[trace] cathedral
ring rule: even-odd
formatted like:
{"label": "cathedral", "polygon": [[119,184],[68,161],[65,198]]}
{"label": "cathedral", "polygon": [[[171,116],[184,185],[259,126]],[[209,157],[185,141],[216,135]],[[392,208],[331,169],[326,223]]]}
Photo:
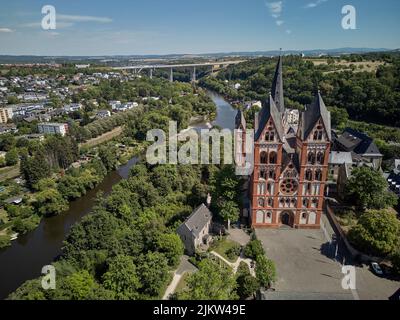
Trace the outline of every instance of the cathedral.
{"label": "cathedral", "polygon": [[[285,108],[283,86],[282,57],[279,58],[274,77],[271,93],[260,112],[255,115],[254,136],[254,169],[249,181],[249,204],[247,212],[252,228],[277,228],[284,226],[295,228],[319,228],[324,202],[324,193],[328,172],[328,165],[331,142],[331,122],[330,115],[318,91],[311,105],[307,105],[303,111],[294,110]],[[239,133],[246,131],[246,122],[241,111],[236,116],[235,126]],[[237,140],[242,159],[244,158],[245,142],[244,135]]]}

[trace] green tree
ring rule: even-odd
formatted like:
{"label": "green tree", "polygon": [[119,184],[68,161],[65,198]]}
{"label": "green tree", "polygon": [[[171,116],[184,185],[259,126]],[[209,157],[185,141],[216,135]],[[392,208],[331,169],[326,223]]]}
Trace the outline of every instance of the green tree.
{"label": "green tree", "polygon": [[141,256],[137,264],[138,274],[141,280],[142,286],[142,291],[145,296],[156,297],[160,297],[161,291],[164,287],[166,283],[169,278],[168,267],[168,262],[164,255],[160,253],[154,252],[149,252],[145,255]]}
{"label": "green tree", "polygon": [[54,189],[47,189],[37,193],[36,198],[35,207],[38,213],[42,215],[48,216],[57,215],[68,209],[68,204],[66,200],[62,197],[58,190]]}
{"label": "green tree", "polygon": [[179,262],[179,260],[182,255],[184,251],[184,247],[182,242],[180,238],[177,234],[167,233],[163,233],[158,236],[157,243],[157,250],[165,255],[168,260],[168,264],[171,266],[176,266]]}
{"label": "green tree", "polygon": [[141,286],[140,280],[137,273],[136,267],[133,262],[132,257],[122,255],[118,255],[109,262],[108,271],[102,276],[104,288],[110,290],[114,292],[117,299],[122,300],[133,300],[138,298],[138,290]]}
{"label": "green tree", "polygon": [[239,266],[236,277],[237,287],[237,294],[239,295],[240,299],[245,299],[254,295],[254,294],[259,288],[260,287],[258,282],[256,278],[251,275],[248,265],[242,261]]}
{"label": "green tree", "polygon": [[55,291],[52,298],[56,300],[86,300],[89,296],[98,286],[95,281],[93,277],[86,270],[82,270],[64,278],[59,282],[59,286]]}
{"label": "green tree", "polygon": [[263,250],[262,244],[260,240],[252,240],[245,246],[244,251],[244,253],[246,257],[250,258],[255,260],[259,255],[264,255],[265,253],[264,248]]}
{"label": "green tree", "polygon": [[387,210],[371,210],[362,214],[358,221],[357,225],[350,230],[348,235],[351,242],[353,243],[364,252],[381,256],[385,256],[395,252],[395,250],[399,248],[400,242],[400,223],[395,214]]}
{"label": "green tree", "polygon": [[179,299],[184,300],[230,300],[238,298],[235,291],[236,287],[236,282],[231,270],[229,269],[221,268],[219,265],[208,259],[204,259],[199,264],[199,270],[188,277],[187,282],[188,289],[178,296]]}
{"label": "green tree", "polygon": [[276,270],[275,265],[273,261],[265,257],[265,255],[258,255],[256,261],[256,265],[255,269],[256,277],[262,287],[269,288],[276,279]]}
{"label": "green tree", "polygon": [[219,207],[220,209],[219,214],[224,221],[227,222],[228,228],[230,227],[231,221],[235,222],[238,220],[239,216],[239,209],[237,205],[234,201],[221,201],[221,203]]}
{"label": "green tree", "polygon": [[18,152],[16,148],[14,148],[7,152],[7,154],[5,156],[6,165],[9,166],[13,166],[17,164],[19,159]]}
{"label": "green tree", "polygon": [[388,189],[388,185],[385,179],[379,171],[375,171],[368,167],[353,168],[352,174],[345,186],[345,192],[347,200],[351,203],[355,204],[360,210],[373,209],[383,209],[395,205],[397,201],[397,199],[394,194],[387,190]]}

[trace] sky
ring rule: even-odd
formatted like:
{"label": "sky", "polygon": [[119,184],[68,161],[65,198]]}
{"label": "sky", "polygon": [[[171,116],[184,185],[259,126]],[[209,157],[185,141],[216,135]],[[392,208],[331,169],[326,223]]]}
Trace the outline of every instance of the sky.
{"label": "sky", "polygon": [[[168,54],[193,54],[225,52],[283,50],[329,49],[346,47],[369,48],[400,48],[400,1],[396,0],[203,0],[115,0],[111,1],[79,0],[20,0],[6,1],[2,0],[0,6],[0,54],[27,55],[113,55]],[[53,5],[56,11],[56,30],[42,30],[41,23],[43,18],[42,9],[46,5]],[[351,4],[356,10],[356,29],[346,30],[342,28],[342,7]]]}

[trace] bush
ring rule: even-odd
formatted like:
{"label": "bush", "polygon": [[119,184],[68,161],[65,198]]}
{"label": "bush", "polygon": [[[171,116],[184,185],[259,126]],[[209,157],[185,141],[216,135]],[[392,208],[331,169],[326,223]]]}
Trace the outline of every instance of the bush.
{"label": "bush", "polygon": [[237,283],[237,293],[241,299],[245,300],[244,299],[248,298],[254,294],[259,288],[260,286],[257,279],[251,275],[248,265],[242,261],[239,266],[238,268],[236,281]]}
{"label": "bush", "polygon": [[245,256],[254,260],[260,255],[264,255],[265,253],[264,248],[263,250],[262,244],[260,240],[251,240],[246,246],[244,250],[244,252]]}
{"label": "bush", "polygon": [[240,245],[234,245],[234,246],[228,249],[227,249],[225,253],[230,260],[236,260],[234,259],[240,256],[241,249]]}
{"label": "bush", "polygon": [[7,235],[0,235],[0,249],[4,248],[10,245],[11,244],[10,237]]}
{"label": "bush", "polygon": [[34,215],[29,218],[26,219],[16,218],[13,223],[12,230],[20,234],[24,234],[35,229],[39,224],[40,222],[40,217],[36,215]]}

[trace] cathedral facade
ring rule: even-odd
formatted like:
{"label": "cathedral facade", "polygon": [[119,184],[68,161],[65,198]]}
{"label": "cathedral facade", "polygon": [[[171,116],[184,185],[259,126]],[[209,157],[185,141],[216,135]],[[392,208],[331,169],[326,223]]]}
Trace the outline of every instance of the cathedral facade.
{"label": "cathedral facade", "polygon": [[[285,109],[282,70],[282,57],[280,57],[277,66],[270,96],[264,104],[260,112],[255,116],[254,149],[254,169],[250,178],[249,189],[249,204],[248,213],[252,228],[278,228],[284,225],[294,228],[319,228],[324,202],[324,195],[328,172],[328,165],[331,142],[331,122],[330,115],[319,92],[316,95],[311,105],[306,106],[304,111]],[[236,129],[245,130],[246,126],[245,119],[239,110],[236,120]],[[243,150],[244,139],[238,139],[239,150]],[[245,157],[242,153],[241,158]]]}

